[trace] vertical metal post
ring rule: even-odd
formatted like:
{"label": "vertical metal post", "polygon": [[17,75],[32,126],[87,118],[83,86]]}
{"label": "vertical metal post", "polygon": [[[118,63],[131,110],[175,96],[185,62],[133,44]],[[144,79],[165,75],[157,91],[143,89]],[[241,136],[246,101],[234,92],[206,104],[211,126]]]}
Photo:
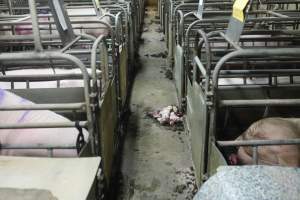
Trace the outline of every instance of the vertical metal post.
{"label": "vertical metal post", "polygon": [[94,0],[92,1],[95,9],[96,14],[99,18],[101,16],[100,9],[100,1],[98,0]]}
{"label": "vertical metal post", "polygon": [[[7,0],[9,10],[9,14],[11,15],[15,14],[13,12],[12,6],[12,4],[11,0]],[[11,26],[12,34],[15,35],[15,26],[13,25]]]}
{"label": "vertical metal post", "polygon": [[12,15],[13,15],[12,5],[11,0],[7,0],[7,2],[9,10],[9,14]]}
{"label": "vertical metal post", "polygon": [[196,14],[197,17],[201,20],[203,16],[204,5],[204,1],[203,0],[199,0],[197,13]]}
{"label": "vertical metal post", "polygon": [[29,7],[31,16],[32,24],[32,29],[34,38],[35,50],[39,52],[43,50],[43,48],[41,42],[39,26],[38,21],[36,6],[36,4],[35,0],[29,0],[28,3],[29,3]]}
{"label": "vertical metal post", "polygon": [[48,151],[48,157],[53,157],[54,154],[53,153],[54,148],[53,150],[53,148],[49,148],[47,149]]}
{"label": "vertical metal post", "polygon": [[258,146],[254,146],[252,147],[253,155],[252,156],[253,160],[253,164],[258,165]]}

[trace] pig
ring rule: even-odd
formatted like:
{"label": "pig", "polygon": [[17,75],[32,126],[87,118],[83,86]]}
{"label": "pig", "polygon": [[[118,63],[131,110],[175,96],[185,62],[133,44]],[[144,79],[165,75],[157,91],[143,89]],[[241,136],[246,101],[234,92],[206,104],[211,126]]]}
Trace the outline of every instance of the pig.
{"label": "pig", "polygon": [[[15,28],[15,34],[18,35],[29,35],[33,34],[32,29],[32,25],[30,24],[26,25],[16,25]],[[43,34],[50,34],[49,27],[49,25],[40,25],[40,33]],[[16,22],[31,22],[31,18],[30,15],[19,20],[16,20]],[[48,17],[39,17],[39,22],[49,22],[49,21]]]}
{"label": "pig", "polygon": [[[239,136],[236,140],[245,140],[243,141],[252,140],[270,140],[293,139],[300,138],[300,118],[266,118],[258,121],[252,124],[243,134]],[[294,167],[300,167],[300,145],[277,145],[275,146],[260,146],[258,149],[258,164],[273,165],[287,166]],[[236,153],[231,154],[229,157],[229,164],[253,164],[252,155],[252,147],[239,147]]]}
{"label": "pig", "polygon": [[[8,75],[16,75],[20,76],[25,75],[43,75],[50,74],[48,75],[55,74],[81,74],[81,73],[80,69],[56,69],[45,68],[41,69],[25,69],[6,71],[5,74]],[[35,82],[30,82],[29,84],[29,88],[57,88],[57,81],[39,81]],[[61,80],[59,86],[59,87],[63,88],[76,87],[83,87],[83,80],[78,79],[80,80]],[[14,89],[25,89],[26,87],[26,82],[15,82],[14,85]],[[11,89],[11,83],[9,82],[1,82],[0,80],[0,88],[5,89]],[[100,74],[100,70],[97,70],[95,73]],[[91,69],[87,69],[88,73],[91,73]],[[1,73],[0,71],[0,75],[4,75]]]}
{"label": "pig", "polygon": [[[68,14],[71,22],[76,20],[83,23],[73,23],[72,26],[74,29],[74,33],[78,35],[83,33],[97,37],[101,35],[108,35],[109,32],[106,26],[97,22],[93,23],[84,23],[90,21],[100,21],[95,12],[95,8],[71,8],[66,10]],[[15,35],[32,35],[32,24],[26,25],[15,25]],[[50,26],[46,24],[40,24],[39,26],[41,35],[58,34],[54,26],[54,29],[50,31]],[[31,22],[31,18],[29,14],[28,16],[12,21],[19,22]],[[39,22],[49,22],[49,17],[45,16],[40,16],[38,19]],[[106,23],[111,24],[110,17],[106,16],[100,20]],[[104,15],[110,12],[104,9],[99,9],[103,15]],[[10,31],[4,31],[0,35],[7,35],[12,34]],[[11,26],[2,26],[2,28],[7,28]],[[8,15],[8,13],[3,13],[2,16]],[[73,15],[81,15],[80,17],[76,17]],[[96,15],[94,16],[88,16],[90,15]]]}
{"label": "pig", "polygon": [[[39,128],[35,129],[0,129],[0,144],[7,144],[15,146],[20,145],[29,145],[36,146],[41,144],[54,146],[55,145],[66,145],[75,146],[79,132],[77,128]],[[66,122],[70,120],[62,116],[50,111],[46,110],[42,110],[40,111],[0,111],[0,120],[1,124],[9,124],[13,123],[22,124],[33,122],[37,123],[40,122]],[[17,105],[30,105],[35,104],[30,101],[5,90],[0,89],[0,106]],[[38,149],[40,150],[32,149],[24,149],[20,150],[14,149],[0,149],[0,155],[19,156],[48,156],[49,154],[48,150]],[[53,157],[74,157],[78,156],[77,149],[53,149]],[[83,136],[86,142],[89,135],[87,130],[83,129]]]}
{"label": "pig", "polygon": [[[78,34],[83,33],[91,35],[95,37],[99,37],[101,35],[108,35],[109,31],[105,25],[98,23],[84,23],[87,21],[99,21],[99,19],[96,15],[94,8],[71,8],[66,10],[69,16],[71,21],[82,21],[82,23],[77,23],[72,24],[75,34]],[[108,24],[110,24],[111,23],[110,18],[111,17],[105,16],[100,20]],[[104,9],[100,9],[100,13],[102,13],[102,15],[108,14],[109,12],[110,11]],[[81,15],[80,17],[76,17],[73,15]],[[89,15],[94,15],[96,16],[87,16]]]}

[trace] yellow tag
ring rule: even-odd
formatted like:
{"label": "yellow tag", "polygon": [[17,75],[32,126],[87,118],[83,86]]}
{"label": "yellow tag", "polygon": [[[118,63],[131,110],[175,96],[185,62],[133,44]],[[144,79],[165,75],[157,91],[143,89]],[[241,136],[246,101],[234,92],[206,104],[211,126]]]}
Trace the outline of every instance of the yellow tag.
{"label": "yellow tag", "polygon": [[100,1],[99,0],[95,0],[96,7],[99,9],[100,7]]}
{"label": "yellow tag", "polygon": [[236,0],[233,6],[233,11],[232,16],[238,20],[242,22],[244,22],[245,18],[244,20],[244,10],[246,6],[249,1],[250,0]]}

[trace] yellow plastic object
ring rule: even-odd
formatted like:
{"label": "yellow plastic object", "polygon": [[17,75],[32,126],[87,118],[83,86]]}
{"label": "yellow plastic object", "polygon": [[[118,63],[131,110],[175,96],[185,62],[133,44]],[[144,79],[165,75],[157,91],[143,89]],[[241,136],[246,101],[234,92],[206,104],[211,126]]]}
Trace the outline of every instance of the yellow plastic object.
{"label": "yellow plastic object", "polygon": [[250,0],[236,0],[233,6],[233,11],[232,16],[238,20],[242,22],[244,22],[245,19],[244,14],[244,10],[249,1]]}
{"label": "yellow plastic object", "polygon": [[100,1],[99,0],[95,0],[96,7],[99,9],[100,7]]}

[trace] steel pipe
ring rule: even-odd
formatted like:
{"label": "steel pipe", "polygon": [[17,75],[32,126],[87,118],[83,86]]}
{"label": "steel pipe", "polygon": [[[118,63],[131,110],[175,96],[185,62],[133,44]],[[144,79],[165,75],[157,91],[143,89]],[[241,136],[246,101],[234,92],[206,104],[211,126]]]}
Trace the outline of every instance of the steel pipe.
{"label": "steel pipe", "polygon": [[243,141],[239,140],[235,141],[217,141],[217,144],[222,147],[237,146],[235,147],[242,146],[266,146],[283,145],[299,145],[300,143],[300,138],[296,138],[298,139],[291,139],[273,140],[251,140]]}
{"label": "steel pipe", "polygon": [[229,106],[299,106],[300,104],[300,99],[247,99],[245,100],[221,100],[219,101],[219,105],[220,107]]}
{"label": "steel pipe", "polygon": [[66,103],[62,104],[41,104],[23,105],[12,105],[0,106],[0,111],[10,111],[29,110],[85,110],[85,103]]}

